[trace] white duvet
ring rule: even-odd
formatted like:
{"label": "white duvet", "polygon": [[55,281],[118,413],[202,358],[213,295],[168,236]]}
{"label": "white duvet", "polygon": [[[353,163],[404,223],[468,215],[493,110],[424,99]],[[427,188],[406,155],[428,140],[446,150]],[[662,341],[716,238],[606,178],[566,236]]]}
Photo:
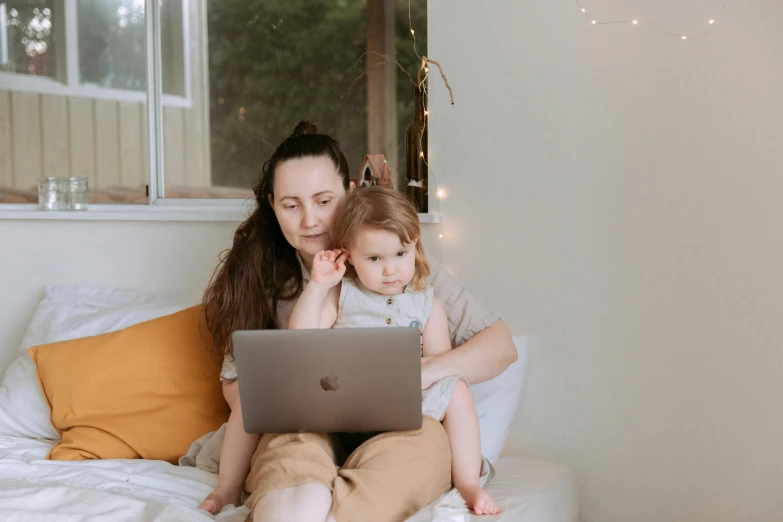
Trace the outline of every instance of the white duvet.
{"label": "white duvet", "polygon": [[68,462],[44,460],[51,446],[47,442],[0,436],[0,522],[73,522],[138,521],[151,522],[204,521],[243,522],[249,511],[245,508],[230,509],[214,518],[195,508],[216,485],[216,476],[196,468],[174,466],[163,461],[116,460]]}
{"label": "white duvet", "polygon": [[[248,514],[247,508],[229,508],[215,518],[195,508],[216,484],[216,476],[196,468],[175,466],[161,461],[115,460],[67,462],[45,460],[51,445],[43,441],[0,436],[0,522],[155,522],[202,521],[243,522]],[[480,517],[490,522],[572,522],[576,520],[576,492],[572,474],[559,466],[538,459],[500,459],[497,464],[497,479],[487,488],[504,508],[504,513],[496,517]],[[454,499],[448,495],[413,516],[408,522],[465,522],[478,519],[462,508],[451,507]]]}

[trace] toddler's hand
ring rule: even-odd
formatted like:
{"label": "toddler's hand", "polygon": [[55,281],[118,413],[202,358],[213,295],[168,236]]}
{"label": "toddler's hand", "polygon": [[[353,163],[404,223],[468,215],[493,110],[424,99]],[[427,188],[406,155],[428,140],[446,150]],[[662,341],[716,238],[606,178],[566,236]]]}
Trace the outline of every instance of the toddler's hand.
{"label": "toddler's hand", "polygon": [[323,285],[329,288],[336,286],[342,279],[346,271],[345,262],[348,254],[338,249],[329,251],[321,251],[316,254],[314,258],[311,276],[312,281]]}

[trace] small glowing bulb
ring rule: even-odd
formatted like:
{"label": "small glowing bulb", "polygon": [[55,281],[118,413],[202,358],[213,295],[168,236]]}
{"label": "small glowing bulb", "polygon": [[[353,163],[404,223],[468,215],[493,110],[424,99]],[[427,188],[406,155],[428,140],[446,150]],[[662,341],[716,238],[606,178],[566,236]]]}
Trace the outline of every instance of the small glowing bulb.
{"label": "small glowing bulb", "polygon": [[438,189],[437,192],[437,196],[440,200],[441,199],[445,198],[445,191],[442,189]]}
{"label": "small glowing bulb", "polygon": [[439,234],[439,239],[442,239],[443,238],[443,234]]}
{"label": "small glowing bulb", "polygon": [[633,25],[638,25],[638,20],[634,20],[632,21]]}
{"label": "small glowing bulb", "polygon": [[410,31],[412,35],[415,35],[414,29],[411,28]]}
{"label": "small glowing bulb", "polygon": [[424,111],[424,115],[427,116],[429,113],[429,111],[425,109]]}
{"label": "small glowing bulb", "polygon": [[582,8],[582,12],[585,13],[586,13],[586,9],[584,8]]}
{"label": "small glowing bulb", "polygon": [[592,24],[594,25],[598,23],[597,22],[596,20],[592,20]]}
{"label": "small glowing bulb", "polygon": [[424,158],[423,150],[422,152],[421,150],[419,156],[422,158]]}
{"label": "small glowing bulb", "polygon": [[712,19],[710,21],[709,19],[709,24],[711,25],[715,23],[715,21],[716,20]]}
{"label": "small glowing bulb", "polygon": [[687,40],[687,36],[682,36],[681,39],[683,40]]}
{"label": "small glowing bulb", "polygon": [[424,69],[426,74],[427,72],[428,74],[428,67],[426,67]]}

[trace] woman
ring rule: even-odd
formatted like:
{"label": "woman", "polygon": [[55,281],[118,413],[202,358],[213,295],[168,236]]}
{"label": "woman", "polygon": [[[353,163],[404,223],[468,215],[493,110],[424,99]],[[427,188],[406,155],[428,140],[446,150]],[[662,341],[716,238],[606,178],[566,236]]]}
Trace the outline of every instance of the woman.
{"label": "woman", "polygon": [[[302,121],[274,153],[254,190],[258,208],[236,231],[232,248],[226,253],[204,297],[205,318],[224,362],[222,374],[224,396],[232,410],[221,454],[221,471],[216,489],[201,506],[214,514],[226,503],[236,503],[246,473],[245,489],[251,493],[246,503],[253,511],[253,521],[399,521],[408,517],[451,487],[450,454],[444,429],[437,421],[425,416],[421,431],[387,433],[368,438],[344,435],[302,434],[261,436],[253,456],[236,449],[248,447],[247,438],[259,437],[242,431],[241,409],[230,335],[235,330],[285,328],[296,300],[308,281],[315,253],[333,248],[335,219],[342,200],[350,189],[349,168],[337,141],[320,133],[312,123]],[[478,304],[433,261],[430,281],[448,316],[452,344],[460,348],[422,362],[422,388],[450,375],[462,375],[475,384],[499,375],[517,356],[506,324]]]}

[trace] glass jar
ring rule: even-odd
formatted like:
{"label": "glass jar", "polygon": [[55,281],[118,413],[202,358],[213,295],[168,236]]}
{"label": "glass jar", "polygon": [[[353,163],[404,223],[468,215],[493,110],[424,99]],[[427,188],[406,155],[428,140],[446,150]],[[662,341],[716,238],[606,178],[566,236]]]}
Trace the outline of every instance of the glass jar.
{"label": "glass jar", "polygon": [[68,208],[71,210],[87,210],[88,204],[88,199],[89,187],[88,178],[78,177],[70,177],[68,180]]}
{"label": "glass jar", "polygon": [[68,179],[52,177],[38,179],[38,204],[40,210],[64,210],[69,207],[68,196]]}

